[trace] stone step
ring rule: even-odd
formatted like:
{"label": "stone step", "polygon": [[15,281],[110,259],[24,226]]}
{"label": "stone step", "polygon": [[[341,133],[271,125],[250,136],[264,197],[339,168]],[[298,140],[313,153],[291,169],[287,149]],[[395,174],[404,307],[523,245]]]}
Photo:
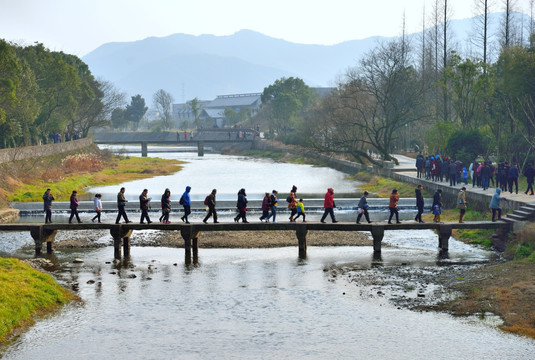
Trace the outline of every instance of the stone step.
{"label": "stone step", "polygon": [[528,211],[532,213],[535,213],[535,205],[529,204],[528,204],[521,206],[519,209],[519,210]]}
{"label": "stone step", "polygon": [[514,211],[513,214],[521,216],[525,218],[526,219],[532,216],[535,216],[535,212],[525,210],[521,208]]}
{"label": "stone step", "polygon": [[500,219],[503,221],[511,224],[518,222],[516,221],[518,220],[513,219],[508,216],[508,217]]}
{"label": "stone step", "polygon": [[524,221],[525,219],[525,218],[519,215],[517,215],[513,213],[514,214],[508,214],[507,217],[508,219],[512,219],[518,221]]}

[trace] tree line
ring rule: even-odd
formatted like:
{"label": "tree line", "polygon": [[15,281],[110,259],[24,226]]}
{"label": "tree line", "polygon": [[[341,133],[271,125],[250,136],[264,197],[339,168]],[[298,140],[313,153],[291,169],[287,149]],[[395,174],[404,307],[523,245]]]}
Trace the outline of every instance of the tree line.
{"label": "tree line", "polygon": [[[515,2],[508,0],[502,0],[503,20],[500,26],[502,31],[491,41],[488,22],[491,0],[474,0],[480,13],[475,20],[469,55],[462,57],[451,39],[449,26],[451,10],[447,0],[435,0],[430,20],[432,26],[423,26],[420,35],[408,37],[405,33],[404,18],[402,35],[394,40],[379,43],[353,67],[349,68],[326,97],[314,92],[301,79],[283,78],[265,88],[262,98],[262,108],[251,121],[262,124],[274,136],[285,142],[311,147],[327,152],[349,155],[360,162],[376,162],[375,154],[386,160],[391,160],[391,154],[397,150],[415,149],[433,154],[444,154],[467,163],[471,162],[478,156],[522,164],[535,158],[533,151],[535,144],[535,27],[533,21],[534,1],[530,1],[531,20],[527,23],[515,21]],[[494,61],[489,54],[489,49],[498,47],[499,51]],[[526,31],[521,31],[520,24],[524,25]]]}

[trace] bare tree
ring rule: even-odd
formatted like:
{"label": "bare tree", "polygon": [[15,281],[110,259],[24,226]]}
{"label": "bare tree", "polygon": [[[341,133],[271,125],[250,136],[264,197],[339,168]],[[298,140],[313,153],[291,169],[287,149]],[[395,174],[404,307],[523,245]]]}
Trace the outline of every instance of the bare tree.
{"label": "bare tree", "polygon": [[161,89],[154,94],[153,99],[153,105],[155,109],[159,112],[163,125],[163,127],[168,129],[171,127],[172,119],[172,104],[174,100],[171,94]]}
{"label": "bare tree", "polygon": [[508,48],[513,45],[513,40],[516,34],[516,29],[514,23],[514,13],[516,4],[516,0],[502,0],[502,5],[504,14],[502,19],[501,36],[501,41],[500,41],[502,49],[504,48]]}
{"label": "bare tree", "polygon": [[69,126],[71,134],[77,131],[81,132],[82,137],[86,137],[92,128],[104,127],[111,124],[111,115],[114,109],[125,105],[125,94],[118,91],[111,82],[100,79],[96,83],[96,87],[94,90],[94,95],[85,99],[80,101],[76,114],[72,119]]}
{"label": "bare tree", "polygon": [[493,0],[474,0],[476,16],[474,19],[474,30],[475,34],[471,37],[471,41],[477,48],[481,49],[482,61],[484,65],[484,72],[487,72],[486,65],[488,64],[489,42],[490,37],[489,30],[490,23],[489,14],[491,13],[494,2]]}

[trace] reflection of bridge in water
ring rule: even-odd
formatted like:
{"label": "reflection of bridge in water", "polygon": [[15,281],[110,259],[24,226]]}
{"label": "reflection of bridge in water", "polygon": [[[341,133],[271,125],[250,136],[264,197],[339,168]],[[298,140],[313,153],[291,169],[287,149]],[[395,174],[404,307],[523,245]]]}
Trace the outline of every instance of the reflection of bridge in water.
{"label": "reflection of bridge in water", "polygon": [[223,148],[228,146],[237,147],[241,149],[251,149],[255,147],[255,143],[258,139],[254,130],[248,129],[214,129],[212,130],[201,130],[193,136],[189,132],[187,138],[184,132],[136,132],[98,133],[93,135],[93,141],[97,144],[124,145],[134,145],[139,144],[141,148],[141,153],[144,158],[148,155],[148,145],[161,145],[177,147],[196,147],[198,156],[204,156],[205,146],[208,145],[214,150],[219,151]]}
{"label": "reflection of bridge in water", "polygon": [[[306,238],[308,231],[359,231],[370,232],[373,239],[374,254],[381,254],[381,243],[386,231],[399,230],[435,230],[438,235],[438,245],[441,254],[446,255],[449,248],[449,240],[453,229],[494,229],[497,235],[493,237],[494,248],[503,251],[505,247],[505,242],[511,228],[509,223],[502,221],[495,222],[481,221],[479,222],[451,223],[416,223],[386,224],[376,223],[366,224],[344,223],[276,223],[249,223],[185,224],[181,223],[173,224],[152,223],[148,224],[117,224],[107,223],[97,224],[93,223],[73,224],[0,224],[0,231],[30,231],[31,235],[35,242],[35,248],[36,254],[40,254],[43,242],[47,244],[47,252],[53,252],[52,244],[58,231],[101,230],[109,229],[114,241],[114,259],[121,259],[121,247],[124,252],[124,256],[130,256],[130,236],[134,230],[144,230],[179,231],[184,241],[186,264],[191,262],[193,249],[193,261],[196,262],[198,258],[198,241],[202,232],[213,231],[295,231],[297,239],[299,258],[306,258],[307,248]],[[245,239],[244,244],[248,243]]]}

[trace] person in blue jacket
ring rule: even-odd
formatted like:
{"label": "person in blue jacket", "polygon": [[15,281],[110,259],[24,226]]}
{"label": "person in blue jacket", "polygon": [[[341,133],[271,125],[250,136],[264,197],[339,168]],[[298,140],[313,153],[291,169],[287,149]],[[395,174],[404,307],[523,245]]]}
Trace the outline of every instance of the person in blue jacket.
{"label": "person in blue jacket", "polygon": [[496,212],[498,216],[497,220],[501,220],[501,214],[500,201],[502,200],[506,200],[506,198],[500,196],[501,192],[501,188],[496,188],[496,191],[492,198],[489,206],[492,211],[492,221],[495,222],[496,220],[496,216],[495,218]]}
{"label": "person in blue jacket", "polygon": [[181,199],[185,214],[181,218],[181,220],[187,224],[189,224],[188,217],[188,216],[191,212],[191,201],[189,193],[190,193],[191,187],[187,186],[184,193],[183,194]]}

